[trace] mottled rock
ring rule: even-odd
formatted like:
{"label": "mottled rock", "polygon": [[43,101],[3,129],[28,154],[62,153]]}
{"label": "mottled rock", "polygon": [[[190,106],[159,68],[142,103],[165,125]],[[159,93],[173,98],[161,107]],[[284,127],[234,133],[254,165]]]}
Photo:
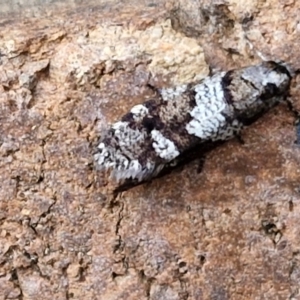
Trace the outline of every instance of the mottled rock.
{"label": "mottled rock", "polygon": [[[300,148],[295,142],[294,115],[283,102],[243,132],[244,145],[233,140],[208,153],[202,172],[198,172],[200,163],[196,160],[168,175],[114,196],[110,193],[111,184],[105,175],[95,171],[93,163],[94,147],[108,124],[116,121],[131,107],[153,95],[153,87],[171,86],[203,78],[210,72],[258,63],[262,57],[275,60],[285,60],[295,69],[299,68],[299,3],[295,1],[142,1],[117,2],[91,1],[75,5],[57,1],[50,7],[25,6],[22,0],[20,12],[10,3],[1,4],[2,14],[0,49],[0,288],[0,299],[239,299],[298,299],[300,274],[300,223],[299,219],[300,207]],[[299,75],[293,79],[290,100],[299,111]]]}

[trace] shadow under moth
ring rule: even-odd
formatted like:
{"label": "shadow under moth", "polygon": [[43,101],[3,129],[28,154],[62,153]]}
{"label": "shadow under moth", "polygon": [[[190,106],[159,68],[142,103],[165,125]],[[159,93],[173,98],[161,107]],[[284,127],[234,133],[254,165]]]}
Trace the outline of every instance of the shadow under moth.
{"label": "shadow under moth", "polygon": [[109,171],[113,179],[122,184],[129,181],[137,184],[162,174],[167,170],[192,157],[194,152],[202,153],[207,146],[227,140],[238,135],[243,127],[249,125],[288,94],[291,79],[291,75],[285,64],[269,61],[256,65],[219,73],[208,77],[199,82],[157,90],[156,96],[134,107],[117,122],[113,124],[100,140],[94,157],[97,170]]}

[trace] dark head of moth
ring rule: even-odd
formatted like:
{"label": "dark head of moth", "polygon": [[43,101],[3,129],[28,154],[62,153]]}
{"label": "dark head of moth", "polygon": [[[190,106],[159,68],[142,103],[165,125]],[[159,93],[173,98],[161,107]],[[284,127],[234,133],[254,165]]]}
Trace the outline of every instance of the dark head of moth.
{"label": "dark head of moth", "polygon": [[148,180],[158,175],[166,169],[177,164],[191,149],[195,149],[199,146],[227,140],[237,135],[244,126],[251,123],[273,106],[288,93],[291,77],[287,68],[282,64],[269,61],[260,64],[226,72],[221,72],[195,83],[158,90],[156,97],[134,107],[118,122],[114,123],[100,141],[96,152],[94,156],[97,168],[101,170],[109,170],[112,178],[121,183],[128,180],[139,182]]}

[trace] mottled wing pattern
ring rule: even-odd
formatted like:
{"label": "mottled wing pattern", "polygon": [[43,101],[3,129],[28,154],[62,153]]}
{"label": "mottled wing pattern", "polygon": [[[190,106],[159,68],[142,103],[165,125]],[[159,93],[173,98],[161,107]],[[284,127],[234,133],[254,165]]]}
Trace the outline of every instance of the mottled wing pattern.
{"label": "mottled wing pattern", "polygon": [[104,137],[100,140],[95,157],[97,168],[101,170],[111,170],[112,177],[119,181],[130,178],[139,181],[143,181],[157,175],[165,166],[175,162],[180,155],[199,144],[209,141],[227,140],[239,132],[244,125],[249,123],[276,103],[278,99],[287,93],[291,77],[288,70],[284,65],[273,62],[265,62],[261,64],[227,72],[222,72],[206,78],[200,82],[159,90],[156,97],[133,107],[120,121],[113,124]]}

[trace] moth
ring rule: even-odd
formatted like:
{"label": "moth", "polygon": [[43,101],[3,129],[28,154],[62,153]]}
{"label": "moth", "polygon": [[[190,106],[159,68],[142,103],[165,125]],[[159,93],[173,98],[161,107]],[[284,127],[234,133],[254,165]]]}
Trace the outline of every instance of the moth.
{"label": "moth", "polygon": [[155,97],[135,106],[117,122],[112,125],[100,140],[94,156],[97,169],[109,171],[112,177],[119,183],[129,179],[138,182],[146,181],[160,174],[165,169],[175,165],[181,161],[181,157],[188,156],[189,150],[198,148],[202,151],[200,146],[227,140],[239,134],[243,127],[250,124],[286,96],[289,90],[291,75],[288,67],[283,63],[268,61],[260,64],[223,72],[207,77],[201,81],[158,90]]}

